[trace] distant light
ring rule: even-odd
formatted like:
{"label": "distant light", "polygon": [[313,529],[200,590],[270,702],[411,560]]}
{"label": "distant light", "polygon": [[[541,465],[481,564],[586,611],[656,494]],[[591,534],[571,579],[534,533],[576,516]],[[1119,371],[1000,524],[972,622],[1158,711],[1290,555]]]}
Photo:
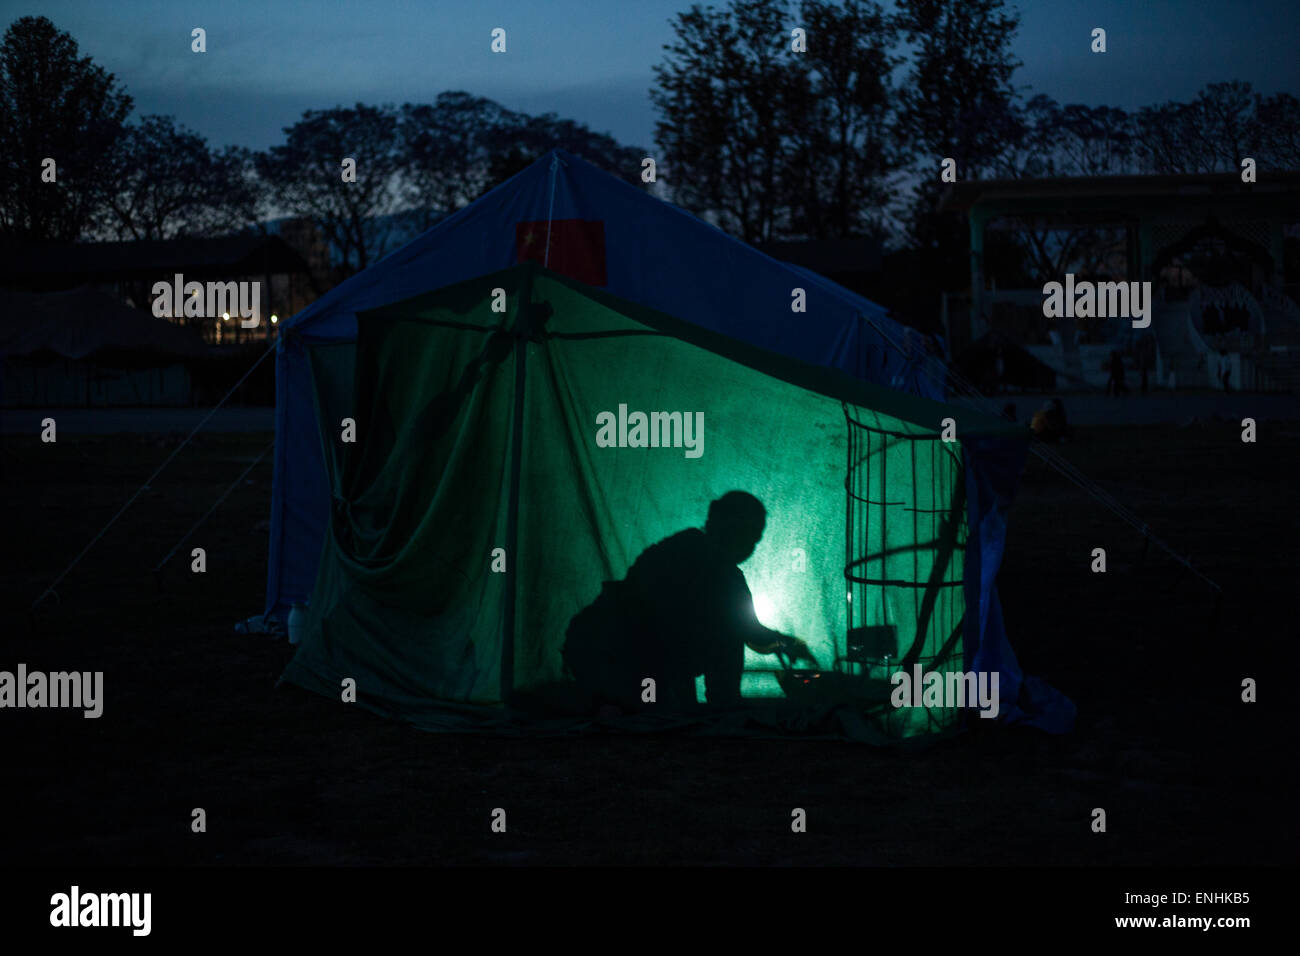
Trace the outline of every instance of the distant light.
{"label": "distant light", "polygon": [[224,313],[223,314],[223,320],[225,321],[229,321],[230,317],[230,313],[226,312]]}
{"label": "distant light", "polygon": [[754,595],[753,601],[756,615],[759,621],[766,626],[770,627],[774,626],[774,622],[776,609],[774,604],[770,598],[762,594]]}
{"label": "distant light", "polygon": [[271,323],[274,324],[278,322],[278,317],[276,314],[272,314],[270,318]]}

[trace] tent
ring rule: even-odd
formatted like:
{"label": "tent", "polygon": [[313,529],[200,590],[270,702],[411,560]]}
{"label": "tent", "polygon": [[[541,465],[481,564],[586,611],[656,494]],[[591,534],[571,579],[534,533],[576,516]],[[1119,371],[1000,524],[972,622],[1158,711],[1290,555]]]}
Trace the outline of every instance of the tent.
{"label": "tent", "polygon": [[[743,567],[764,624],[806,639],[821,662],[834,663],[875,696],[840,733],[879,741],[943,732],[961,720],[957,707],[891,707],[890,674],[915,665],[943,675],[965,671],[966,456],[961,442],[940,437],[945,421],[969,439],[1026,443],[1023,428],[749,345],[526,263],[360,314],[355,348],[330,342],[307,346],[334,508],[300,647],[285,678],[337,699],[349,677],[363,706],[434,730],[503,725],[505,701],[563,679],[561,652],[567,625],[607,581],[621,577],[643,548],[701,520],[709,501],[734,488],[755,494],[768,508],[767,533]],[[741,694],[755,701],[783,699],[773,658],[749,653]],[[849,635],[883,632],[892,637],[891,647],[853,648]]]}
{"label": "tent", "polygon": [[[347,395],[352,383],[362,314],[531,260],[591,288],[729,339],[911,396],[943,400],[944,371],[882,307],[808,271],[771,258],[697,218],[558,149],[394,253],[346,281],[283,325],[276,356],[276,437],[265,613],[283,619],[290,606],[310,601],[327,545],[327,529],[337,503],[328,465],[337,408],[319,409],[319,394]],[[964,644],[968,667],[1000,672],[1006,720],[1028,719],[1047,729],[1063,729],[1069,724],[1069,702],[1026,680],[1022,694],[1022,674],[1003,630],[995,583],[1005,538],[1005,519],[1024,459],[1023,443],[998,436],[961,435],[967,509],[964,584],[966,606]],[[1033,697],[1033,710],[1019,707]]]}
{"label": "tent", "polygon": [[25,406],[188,404],[190,397],[190,376],[185,361],[203,356],[206,347],[198,333],[126,305],[110,295],[88,286],[65,291],[45,293],[0,290],[0,405]]}
{"label": "tent", "polygon": [[[329,498],[325,464],[317,437],[307,348],[320,342],[355,342],[357,313],[530,260],[633,302],[814,364],[839,368],[864,379],[939,398],[943,385],[924,376],[918,362],[908,362],[876,329],[901,339],[904,331],[882,308],[824,279],[774,260],[702,221],[558,149],[394,253],[347,280],[283,325],[276,355],[277,398],[275,463],[266,610],[281,615],[310,596],[324,537]],[[806,313],[792,315],[792,289],[806,290]]]}

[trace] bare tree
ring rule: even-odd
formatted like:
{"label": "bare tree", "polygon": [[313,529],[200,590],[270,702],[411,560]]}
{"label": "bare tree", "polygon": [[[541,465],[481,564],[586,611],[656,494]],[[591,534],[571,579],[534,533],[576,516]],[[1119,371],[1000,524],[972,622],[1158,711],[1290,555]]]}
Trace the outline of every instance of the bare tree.
{"label": "bare tree", "polygon": [[789,204],[782,199],[781,176],[791,163],[785,132],[794,120],[788,114],[789,104],[807,101],[794,85],[799,75],[788,56],[787,7],[783,0],[733,0],[725,10],[694,5],[671,22],[677,39],[665,47],[665,61],[653,68],[657,84],[650,96],[659,112],[655,137],[667,160],[674,200],[750,242],[768,240],[785,229]]}
{"label": "bare tree", "polygon": [[[104,199],[113,184],[111,156],[133,103],[110,73],[80,55],[76,41],[44,17],[22,17],[9,26],[0,45],[0,232],[26,241],[75,240],[101,223],[106,211]],[[53,158],[57,178],[54,183],[42,181],[43,162]]]}
{"label": "bare tree", "polygon": [[1261,164],[1272,169],[1300,170],[1300,99],[1288,93],[1278,93],[1271,97],[1257,97],[1255,106],[1257,147]]}
{"label": "bare tree", "polygon": [[858,236],[880,227],[881,213],[889,200],[886,178],[902,164],[892,127],[893,92],[888,77],[900,59],[889,53],[897,38],[894,22],[877,3],[852,0],[839,4],[821,0],[805,0],[800,9],[800,22],[807,31],[807,52],[794,59],[784,114],[790,117],[788,164],[783,171],[784,195],[791,206],[790,231],[813,238]]}
{"label": "bare tree", "polygon": [[914,46],[908,82],[902,92],[899,126],[917,148],[930,156],[955,158],[962,179],[979,178],[993,165],[1008,134],[1016,128],[1015,93],[1010,79],[1020,64],[1010,52],[1019,16],[1005,8],[1003,0],[899,0],[898,24],[908,42]]}
{"label": "bare tree", "polygon": [[509,112],[498,103],[460,91],[440,93],[433,104],[404,104],[400,114],[400,130],[403,155],[404,198],[412,205],[417,227],[425,229],[467,204],[486,190],[492,180],[492,131],[506,122]]}
{"label": "bare tree", "polygon": [[[339,271],[343,277],[366,267],[387,252],[395,217],[403,203],[400,177],[403,164],[396,109],[358,104],[354,107],[305,112],[302,119],[285,130],[286,142],[255,157],[258,173],[273,191],[283,211],[291,215],[310,219],[333,245],[341,261]],[[355,160],[355,181],[343,181],[344,159]]]}
{"label": "bare tree", "polygon": [[235,146],[212,152],[203,136],[175,123],[172,117],[149,115],[129,127],[113,153],[114,187],[106,198],[114,217],[107,231],[116,238],[166,240],[177,236],[221,235],[251,229],[258,221],[258,189],[250,167],[250,153]]}

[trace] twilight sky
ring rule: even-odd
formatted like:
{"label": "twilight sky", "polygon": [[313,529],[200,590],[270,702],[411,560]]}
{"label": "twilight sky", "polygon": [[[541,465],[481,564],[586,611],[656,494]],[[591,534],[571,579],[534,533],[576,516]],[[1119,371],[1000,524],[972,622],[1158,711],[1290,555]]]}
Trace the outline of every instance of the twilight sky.
{"label": "twilight sky", "polygon": [[[22,15],[40,12],[76,39],[84,53],[115,74],[135,100],[137,113],[170,113],[218,146],[232,143],[260,149],[280,140],[280,131],[307,110],[361,102],[428,102],[443,90],[462,89],[529,112],[558,112],[633,145],[653,146],[654,111],[647,95],[674,14],[689,7],[689,0],[249,0],[0,0],[0,29]],[[1300,92],[1300,1],[1285,0],[1023,0],[1014,50],[1023,64],[1015,81],[1066,102],[1132,107],[1190,97],[1208,81],[1249,80],[1260,93]],[[1090,30],[1097,25],[1107,28],[1109,53],[1089,53]],[[207,30],[208,53],[190,53],[190,30],[197,25]],[[508,53],[490,53],[490,31],[497,26],[507,29]]]}

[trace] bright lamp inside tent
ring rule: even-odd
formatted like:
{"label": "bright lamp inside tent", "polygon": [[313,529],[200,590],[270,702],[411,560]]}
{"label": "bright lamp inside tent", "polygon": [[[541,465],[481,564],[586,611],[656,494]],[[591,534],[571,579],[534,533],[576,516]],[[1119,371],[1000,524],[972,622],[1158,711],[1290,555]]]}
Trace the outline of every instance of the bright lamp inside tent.
{"label": "bright lamp inside tent", "polygon": [[[748,698],[783,697],[784,693],[776,679],[775,672],[779,665],[776,657],[772,655],[761,655],[746,648],[746,668],[741,680],[741,695]],[[788,633],[790,629],[790,621],[784,620],[777,602],[764,591],[755,591],[753,595],[755,614],[761,624],[772,629]],[[697,696],[703,701],[702,688],[697,690]],[[785,601],[787,613],[789,603]]]}
{"label": "bright lamp inside tent", "polygon": [[760,593],[753,596],[753,601],[756,615],[760,623],[767,627],[776,628],[776,607],[772,600],[765,594]]}

